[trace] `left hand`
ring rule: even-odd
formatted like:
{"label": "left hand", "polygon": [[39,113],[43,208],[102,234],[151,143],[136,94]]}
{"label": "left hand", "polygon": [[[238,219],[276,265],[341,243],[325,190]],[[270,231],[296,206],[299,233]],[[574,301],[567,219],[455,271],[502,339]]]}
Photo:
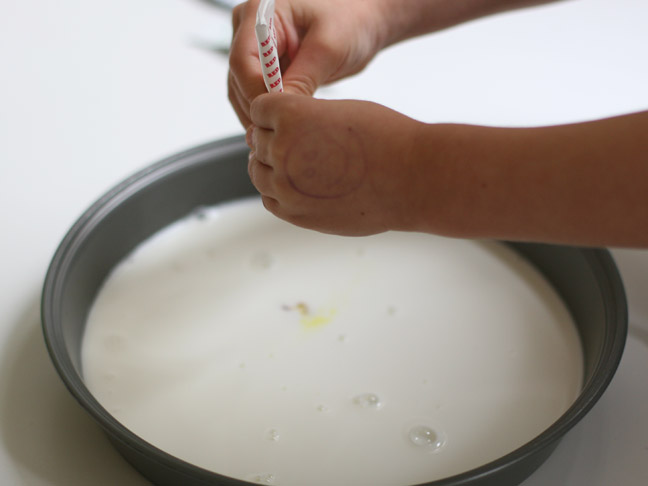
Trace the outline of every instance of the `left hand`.
{"label": "left hand", "polygon": [[251,104],[251,118],[254,125],[248,130],[247,141],[251,148],[248,170],[252,181],[261,194],[265,207],[275,215],[296,225],[324,232],[345,235],[365,235],[378,233],[391,229],[404,229],[408,225],[410,217],[408,209],[416,206],[411,199],[418,196],[411,190],[414,158],[410,156],[420,123],[377,104],[360,101],[334,101],[313,99],[308,96],[282,93],[261,95]]}

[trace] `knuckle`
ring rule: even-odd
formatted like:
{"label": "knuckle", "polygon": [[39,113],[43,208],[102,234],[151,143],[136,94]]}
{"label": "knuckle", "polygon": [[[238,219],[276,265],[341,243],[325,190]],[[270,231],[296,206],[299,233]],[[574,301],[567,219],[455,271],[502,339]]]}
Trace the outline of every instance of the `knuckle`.
{"label": "knuckle", "polygon": [[317,87],[316,82],[309,76],[305,74],[300,73],[296,73],[291,76],[289,81],[286,81],[286,87],[290,88],[290,92],[305,95],[313,95]]}
{"label": "knuckle", "polygon": [[339,57],[345,45],[340,37],[336,35],[327,35],[327,42],[320,42],[318,45],[318,54],[324,59],[334,59]]}
{"label": "knuckle", "polygon": [[255,179],[256,172],[255,167],[255,162],[254,153],[250,152],[247,169],[248,175],[251,181],[256,188]]}
{"label": "knuckle", "polygon": [[227,92],[228,98],[231,104],[238,104],[238,100],[236,92],[236,87],[231,83],[229,83]]}
{"label": "knuckle", "polygon": [[316,48],[316,52],[320,59],[325,63],[330,76],[332,75],[334,70],[339,67],[339,64],[346,58],[349,47],[346,41],[334,31],[326,31],[321,39],[317,44]]}
{"label": "knuckle", "polygon": [[268,154],[275,162],[284,165],[288,155],[291,147],[291,137],[278,133],[273,139],[267,148]]}
{"label": "knuckle", "polygon": [[276,125],[279,130],[280,134],[284,138],[294,131],[298,127],[302,126],[308,119],[311,114],[305,105],[305,100],[303,96],[290,94],[279,94],[281,103],[278,109],[275,110]]}
{"label": "knuckle", "polygon": [[234,33],[236,33],[236,31],[240,25],[242,19],[245,12],[245,7],[246,3],[245,2],[235,6],[232,10],[232,25]]}
{"label": "knuckle", "polygon": [[273,214],[279,216],[279,211],[280,207],[279,203],[276,199],[266,196],[262,195],[261,198],[264,208]]}
{"label": "knuckle", "polygon": [[261,116],[264,109],[262,103],[264,97],[255,97],[250,103],[250,115],[253,120],[258,120]]}
{"label": "knuckle", "polygon": [[230,76],[235,79],[232,80],[235,81],[236,75],[245,69],[245,64],[241,56],[235,55],[232,50],[232,54],[229,57],[228,64],[229,66]]}
{"label": "knuckle", "polygon": [[253,185],[261,192],[261,165],[260,161],[256,157],[255,152],[250,152],[248,163],[248,175]]}

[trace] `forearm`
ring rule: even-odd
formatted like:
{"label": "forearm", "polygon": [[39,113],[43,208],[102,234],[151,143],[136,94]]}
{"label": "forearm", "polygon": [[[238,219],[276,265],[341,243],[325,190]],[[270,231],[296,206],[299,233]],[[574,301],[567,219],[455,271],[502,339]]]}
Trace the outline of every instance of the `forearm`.
{"label": "forearm", "polygon": [[[427,177],[417,177],[430,183],[428,187],[423,183],[414,191],[422,198],[413,204],[420,209],[419,229],[451,236],[530,240],[585,245],[618,246],[648,246],[648,112],[640,113],[591,122],[551,127],[529,128],[495,128],[458,125],[424,125],[419,158],[424,161],[421,171],[428,172]],[[425,203],[423,194],[430,198]]]}
{"label": "forearm", "polygon": [[381,17],[385,19],[384,26],[384,46],[390,45],[408,38],[444,29],[467,21],[505,11],[553,2],[558,0],[378,0],[379,7],[382,11]]}

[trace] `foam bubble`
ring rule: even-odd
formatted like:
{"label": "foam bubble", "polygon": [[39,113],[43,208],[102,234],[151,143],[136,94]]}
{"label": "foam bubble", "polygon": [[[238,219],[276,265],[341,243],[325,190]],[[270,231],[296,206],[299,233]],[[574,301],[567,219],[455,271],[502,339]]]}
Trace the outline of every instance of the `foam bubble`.
{"label": "foam bubble", "polygon": [[373,409],[377,410],[382,408],[383,404],[379,396],[373,393],[364,393],[353,398],[353,403],[358,406],[362,408]]}
{"label": "foam bubble", "polygon": [[415,425],[409,429],[408,434],[409,441],[418,448],[433,452],[440,450],[445,444],[445,439],[443,435],[427,425]]}
{"label": "foam bubble", "polygon": [[274,428],[270,428],[266,433],[266,438],[267,440],[277,442],[280,438],[280,434],[278,430]]}
{"label": "foam bubble", "polygon": [[259,474],[255,474],[247,478],[250,481],[259,484],[274,485],[276,484],[275,475],[271,473],[263,473]]}

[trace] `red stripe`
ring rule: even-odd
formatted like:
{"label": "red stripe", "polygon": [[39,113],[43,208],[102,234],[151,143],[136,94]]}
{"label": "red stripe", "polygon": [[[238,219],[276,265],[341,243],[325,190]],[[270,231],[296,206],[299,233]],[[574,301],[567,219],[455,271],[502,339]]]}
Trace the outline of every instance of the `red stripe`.
{"label": "red stripe", "polygon": [[270,55],[274,50],[274,46],[272,46],[267,52],[263,53],[263,56],[266,57]]}
{"label": "red stripe", "polygon": [[270,34],[267,39],[263,42],[261,44],[262,48],[263,47],[267,46],[270,42],[271,38]]}
{"label": "red stripe", "polygon": [[270,87],[273,88],[277,87],[281,82],[281,78],[278,78],[275,82],[270,84]]}
{"label": "red stripe", "polygon": [[277,59],[275,56],[270,62],[266,63],[265,62],[265,67],[268,68],[272,66],[276,61]]}
{"label": "red stripe", "polygon": [[270,77],[268,78],[275,76],[279,71],[279,67],[278,67],[266,76]]}

